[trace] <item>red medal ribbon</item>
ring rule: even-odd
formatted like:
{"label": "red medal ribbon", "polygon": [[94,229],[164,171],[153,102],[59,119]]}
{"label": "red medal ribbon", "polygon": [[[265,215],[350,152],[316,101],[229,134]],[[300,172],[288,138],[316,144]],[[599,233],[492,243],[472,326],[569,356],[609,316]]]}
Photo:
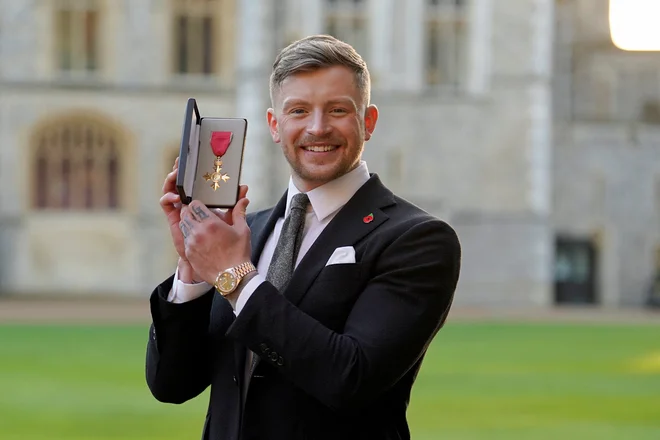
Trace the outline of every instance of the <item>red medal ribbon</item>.
{"label": "red medal ribbon", "polygon": [[212,132],[210,142],[213,153],[218,157],[222,157],[226,152],[231,142],[233,136],[232,132],[223,132]]}

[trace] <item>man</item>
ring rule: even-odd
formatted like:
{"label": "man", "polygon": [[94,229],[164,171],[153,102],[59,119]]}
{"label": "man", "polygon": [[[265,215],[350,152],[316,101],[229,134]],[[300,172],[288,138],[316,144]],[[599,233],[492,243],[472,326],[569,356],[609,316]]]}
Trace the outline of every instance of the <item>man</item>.
{"label": "man", "polygon": [[270,81],[272,108],[267,111],[267,119],[274,142],[279,144],[292,170],[288,190],[274,208],[245,216],[247,187],[242,186],[236,207],[226,213],[212,212],[197,201],[180,209],[174,187],[177,164],[166,179],[161,200],[180,259],[175,275],[156,288],[151,297],[152,326],[147,352],[147,382],[154,396],[161,401],[181,404],[212,386],[203,439],[409,439],[406,414],[411,388],[428,345],[447,317],[459,274],[461,245],[451,227],[391,193],[361,159],[363,147],[375,129],[379,111],[370,102],[370,80],[366,64],[352,47],[329,36],[312,36],[290,44],[276,59]]}

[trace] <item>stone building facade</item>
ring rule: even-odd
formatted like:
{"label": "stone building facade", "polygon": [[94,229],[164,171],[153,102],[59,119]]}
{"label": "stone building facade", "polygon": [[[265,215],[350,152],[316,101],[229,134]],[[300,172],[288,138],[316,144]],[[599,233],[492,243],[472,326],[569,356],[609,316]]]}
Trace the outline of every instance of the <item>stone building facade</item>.
{"label": "stone building facade", "polygon": [[612,116],[622,103],[612,97],[612,115],[606,116],[595,77],[635,58],[640,66],[660,67],[656,55],[635,56],[614,49],[591,19],[607,24],[607,9],[587,8],[588,0],[135,0],[77,0],[28,1],[0,0],[0,273],[0,288],[6,293],[58,295],[145,295],[173,270],[176,260],[158,203],[162,180],[177,153],[186,98],[196,97],[203,115],[245,117],[249,121],[243,182],[250,186],[251,210],[269,206],[279,198],[289,174],[278,147],[270,141],[265,120],[268,76],[276,52],[290,41],[314,33],[330,33],[353,44],[367,60],[373,79],[372,100],[382,113],[375,135],[366,145],[365,160],[394,191],[454,225],[463,243],[463,269],[456,301],[460,304],[499,307],[551,306],[557,300],[556,276],[563,276],[564,301],[583,301],[585,283],[566,288],[586,241],[598,256],[590,276],[595,279],[586,289],[598,291],[586,300],[610,306],[642,304],[647,281],[654,271],[652,251],[658,247],[658,137],[652,124],[638,124],[634,117],[623,123]]}
{"label": "stone building facade", "polygon": [[[615,47],[610,40],[607,2],[598,0],[557,1],[555,49],[554,99],[553,198],[552,224],[558,241],[557,260],[558,277],[566,276],[573,282],[591,284],[583,299],[591,298],[595,303],[613,306],[634,306],[646,303],[654,281],[660,276],[660,52],[625,52]],[[562,262],[573,262],[573,270],[562,271]]]}

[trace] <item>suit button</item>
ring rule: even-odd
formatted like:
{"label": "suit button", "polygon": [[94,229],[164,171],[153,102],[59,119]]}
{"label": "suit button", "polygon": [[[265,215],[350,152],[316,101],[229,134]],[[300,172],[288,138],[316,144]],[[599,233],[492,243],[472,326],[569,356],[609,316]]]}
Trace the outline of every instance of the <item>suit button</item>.
{"label": "suit button", "polygon": [[237,385],[238,385],[237,377],[234,375],[233,378],[234,383]]}
{"label": "suit button", "polygon": [[276,362],[278,360],[278,356],[277,352],[274,351],[270,353],[270,360],[274,362]]}
{"label": "suit button", "polygon": [[260,348],[262,352],[263,353],[268,353],[270,350],[268,346],[264,343],[262,343],[260,344]]}
{"label": "suit button", "polygon": [[280,355],[277,361],[277,365],[282,366],[283,366],[284,361],[282,357]]}

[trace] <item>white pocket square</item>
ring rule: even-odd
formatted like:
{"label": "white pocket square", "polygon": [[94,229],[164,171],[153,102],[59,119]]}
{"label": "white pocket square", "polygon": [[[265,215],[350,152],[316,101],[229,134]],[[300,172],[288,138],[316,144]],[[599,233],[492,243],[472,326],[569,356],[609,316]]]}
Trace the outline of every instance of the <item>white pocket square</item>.
{"label": "white pocket square", "polygon": [[326,264],[326,266],[337,264],[348,264],[356,262],[355,257],[355,251],[352,246],[338,247],[333,253]]}

